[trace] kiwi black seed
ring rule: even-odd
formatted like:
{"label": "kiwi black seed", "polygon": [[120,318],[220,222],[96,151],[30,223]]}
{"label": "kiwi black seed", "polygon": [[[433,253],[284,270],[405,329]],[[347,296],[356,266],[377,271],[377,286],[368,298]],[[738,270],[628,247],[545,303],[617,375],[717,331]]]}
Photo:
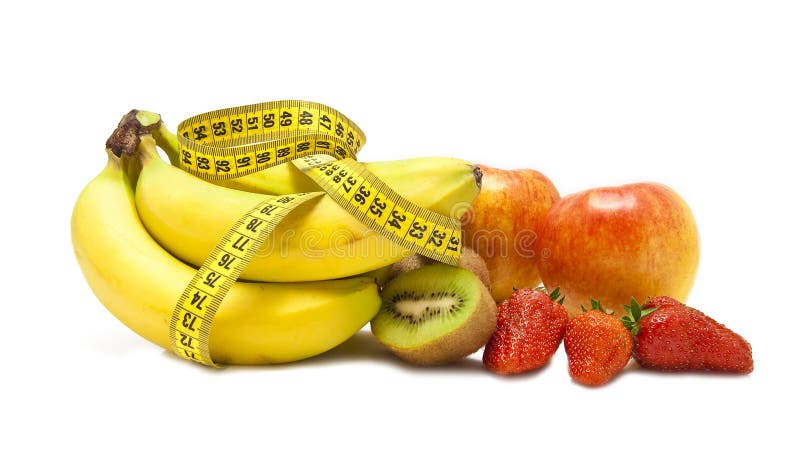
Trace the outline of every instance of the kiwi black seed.
{"label": "kiwi black seed", "polygon": [[382,292],[382,307],[371,323],[371,329],[376,338],[402,359],[416,364],[433,365],[448,363],[470,355],[485,345],[494,331],[496,325],[497,307],[488,289],[471,271],[443,264],[431,264],[398,275],[385,286]]}
{"label": "kiwi black seed", "polygon": [[[487,265],[481,256],[471,248],[465,246],[460,257],[460,263],[461,267],[472,272],[489,288],[491,284]],[[401,273],[410,271],[431,264],[437,263],[436,261],[418,254],[413,254],[392,265],[391,269],[388,275],[389,280]]]}

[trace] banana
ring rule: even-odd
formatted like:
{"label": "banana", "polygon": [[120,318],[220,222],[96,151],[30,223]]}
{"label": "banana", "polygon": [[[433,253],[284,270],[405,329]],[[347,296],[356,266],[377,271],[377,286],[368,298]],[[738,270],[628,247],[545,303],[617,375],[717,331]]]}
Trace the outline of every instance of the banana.
{"label": "banana", "polygon": [[[112,314],[142,337],[166,349],[170,347],[168,328],[173,306],[195,272],[193,268],[176,259],[155,242],[141,223],[136,211],[133,186],[126,172],[137,168],[109,153],[108,163],[102,172],[83,189],[73,210],[71,225],[72,240],[77,260],[93,292]],[[335,347],[361,329],[379,311],[380,299],[375,282],[366,276],[332,281],[286,284],[237,282],[222,302],[212,326],[209,340],[212,360],[225,364],[255,364],[289,362],[313,356]],[[156,147],[151,136],[143,135],[138,149],[150,151]]]}
{"label": "banana", "polygon": [[[282,282],[311,281],[347,277],[378,269],[393,264],[411,253],[366,227],[327,196],[323,196],[292,212],[276,229],[242,274],[241,279],[257,281]],[[224,234],[239,217],[263,201],[264,195],[227,188],[209,183],[163,161],[154,146],[139,149],[142,167],[135,195],[137,209],[146,228],[158,242],[178,258],[194,265],[200,264]],[[460,218],[479,192],[479,171],[471,164],[460,160],[447,158],[421,158],[414,160],[372,164],[371,169],[388,185],[408,199],[433,211]]]}

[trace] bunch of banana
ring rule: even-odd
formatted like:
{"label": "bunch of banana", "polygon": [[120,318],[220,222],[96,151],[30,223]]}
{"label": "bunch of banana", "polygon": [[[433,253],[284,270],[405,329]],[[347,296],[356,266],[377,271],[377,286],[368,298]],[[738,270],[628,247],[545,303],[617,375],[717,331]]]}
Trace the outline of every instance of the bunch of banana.
{"label": "bunch of banana", "polygon": [[[132,113],[122,122],[137,124],[136,131],[118,129],[116,143],[124,146],[109,149],[107,166],[82,190],[72,214],[72,238],[77,260],[93,292],[112,314],[141,336],[162,347],[170,349],[169,321],[177,299],[220,238],[240,216],[263,200],[265,196],[208,183],[162,161],[156,149],[157,138],[169,155],[174,135],[167,132],[157,115],[146,112]],[[242,279],[256,282],[237,281],[219,307],[209,338],[211,358],[219,364],[254,364],[287,362],[314,356],[335,347],[358,331],[378,312],[380,301],[374,270],[386,267],[408,254],[403,249],[366,228],[326,196],[299,207],[276,228],[272,248],[268,240],[263,257],[258,254],[244,272]],[[436,158],[372,164],[373,172],[408,198],[429,209],[445,213],[460,215],[477,194],[479,189],[472,165],[453,159]],[[236,180],[251,184],[251,189],[267,190],[267,183],[287,193],[311,191],[311,185],[302,182],[288,164],[279,171]],[[224,185],[235,186],[235,180]]]}
{"label": "bunch of banana", "polygon": [[[209,183],[163,161],[154,148],[143,148],[141,153],[142,169],[136,193],[136,205],[144,225],[158,242],[177,257],[199,266],[235,220],[264,199],[263,193],[273,194],[269,190],[280,190],[285,194],[322,190],[318,185],[292,165],[287,163],[243,178],[221,182],[225,185],[257,191],[249,192]],[[353,276],[390,265],[408,256],[410,252],[367,227],[343,209],[328,195],[304,206],[303,212],[294,212],[280,224],[242,274],[241,279],[270,282],[292,282],[321,280]],[[479,193],[479,176],[474,165],[458,159],[433,157],[405,160],[367,163],[366,167],[380,179],[404,197],[424,208],[459,219]],[[177,157],[174,137],[161,123],[155,136],[172,157]]]}

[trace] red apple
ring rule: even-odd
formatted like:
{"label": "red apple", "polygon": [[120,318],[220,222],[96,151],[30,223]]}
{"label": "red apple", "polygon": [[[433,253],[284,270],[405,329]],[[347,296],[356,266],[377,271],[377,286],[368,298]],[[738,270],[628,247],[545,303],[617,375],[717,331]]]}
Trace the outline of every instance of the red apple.
{"label": "red apple", "polygon": [[699,237],[694,217],[687,204],[676,192],[664,185],[651,183],[641,183],[614,187],[593,189],[566,196],[553,206],[548,213],[535,244],[535,251],[540,254],[538,265],[544,285],[549,289],[557,287],[566,296],[565,305],[571,318],[581,312],[581,304],[589,308],[591,299],[599,299],[605,308],[614,310],[619,318],[624,315],[623,306],[633,298],[642,303],[652,296],[666,295],[685,302],[693,285],[699,261]]}
{"label": "red apple", "polygon": [[480,194],[462,219],[466,245],[475,250],[485,261],[489,270],[492,296],[499,302],[511,296],[514,288],[537,287],[541,281],[536,264],[537,255],[534,246],[538,226],[542,223],[548,210],[559,198],[559,193],[550,180],[540,172],[528,169],[506,170],[479,165],[483,174]]}

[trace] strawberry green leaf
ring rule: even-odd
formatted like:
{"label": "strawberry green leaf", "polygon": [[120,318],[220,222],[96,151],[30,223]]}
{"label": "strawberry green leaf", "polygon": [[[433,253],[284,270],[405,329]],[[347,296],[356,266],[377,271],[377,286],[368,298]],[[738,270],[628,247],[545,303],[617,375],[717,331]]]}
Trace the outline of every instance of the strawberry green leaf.
{"label": "strawberry green leaf", "polygon": [[550,300],[556,302],[562,305],[565,299],[565,295],[561,295],[560,289],[561,288],[557,287],[550,293],[549,294]]}
{"label": "strawberry green leaf", "polygon": [[611,310],[608,310],[603,307],[600,301],[593,299],[591,299],[591,310],[595,310],[600,311],[606,314],[613,315],[615,311]]}
{"label": "strawberry green leaf", "polygon": [[657,309],[658,308],[648,308],[643,310],[636,300],[632,297],[630,306],[625,306],[624,308],[628,314],[622,320],[627,329],[635,336],[641,330],[640,320]]}
{"label": "strawberry green leaf", "polygon": [[640,319],[650,314],[658,309],[658,307],[653,307],[655,308],[648,308],[641,311]]}

